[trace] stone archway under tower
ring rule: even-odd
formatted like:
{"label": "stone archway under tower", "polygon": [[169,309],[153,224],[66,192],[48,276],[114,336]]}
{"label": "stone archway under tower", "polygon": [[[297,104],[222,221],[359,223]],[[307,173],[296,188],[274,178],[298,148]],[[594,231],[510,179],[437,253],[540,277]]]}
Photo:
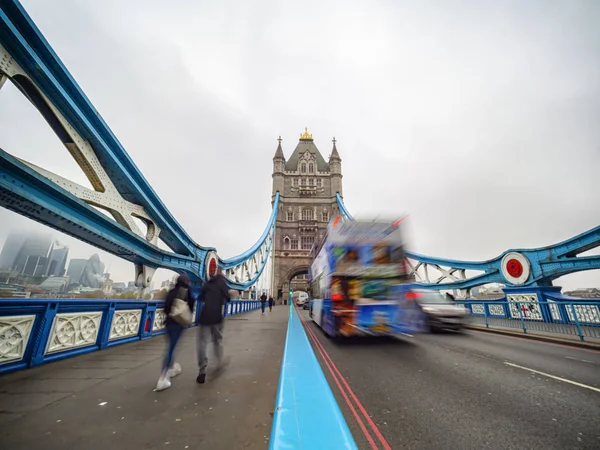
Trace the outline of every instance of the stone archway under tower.
{"label": "stone archway under tower", "polygon": [[[299,291],[308,292],[308,276],[309,266],[305,264],[296,265],[287,271],[283,280],[285,284],[282,286],[284,290],[283,293],[283,299],[287,299],[289,294],[289,290],[295,291]],[[306,275],[301,279],[297,279],[297,277],[301,276]]]}

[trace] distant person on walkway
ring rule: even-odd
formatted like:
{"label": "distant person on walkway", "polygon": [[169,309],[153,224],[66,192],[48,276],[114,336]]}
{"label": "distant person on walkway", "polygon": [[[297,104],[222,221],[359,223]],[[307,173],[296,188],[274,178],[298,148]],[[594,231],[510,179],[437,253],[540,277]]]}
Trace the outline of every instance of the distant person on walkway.
{"label": "distant person on walkway", "polygon": [[261,307],[262,313],[263,315],[265,313],[265,309],[267,300],[267,297],[264,291],[260,298],[261,303]]}
{"label": "distant person on walkway", "polygon": [[274,305],[274,300],[271,294],[268,299],[269,311],[271,312]]}
{"label": "distant person on walkway", "polygon": [[166,295],[164,311],[167,317],[166,322],[166,328],[169,342],[166,356],[165,357],[161,374],[157,384],[156,390],[161,391],[171,387],[171,383],[170,379],[181,373],[181,368],[179,364],[173,362],[175,350],[178,342],[185,327],[173,319],[171,316],[174,300],[179,299],[186,301],[190,309],[190,314],[193,309],[194,300],[191,295],[189,287],[191,282],[187,275],[183,274],[179,276],[175,286]]}
{"label": "distant person on walkway", "polygon": [[222,368],[224,362],[223,357],[223,309],[226,302],[230,300],[228,286],[225,278],[219,269],[217,274],[209,279],[203,287],[199,299],[202,303],[202,307],[199,320],[198,345],[197,345],[199,369],[199,374],[197,378],[197,383],[205,383],[206,371],[208,364],[207,348],[209,340],[212,338],[215,355],[218,361],[218,367]]}

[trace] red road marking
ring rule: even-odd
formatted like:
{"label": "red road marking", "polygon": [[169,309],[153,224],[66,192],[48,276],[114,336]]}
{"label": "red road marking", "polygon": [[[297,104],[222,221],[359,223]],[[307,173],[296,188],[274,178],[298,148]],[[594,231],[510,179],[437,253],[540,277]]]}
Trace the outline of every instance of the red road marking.
{"label": "red road marking", "polygon": [[[343,389],[338,379],[324,355],[322,350],[320,349],[316,343],[315,344],[325,363],[327,368],[338,387],[343,396],[345,401],[350,409],[352,413],[359,425],[370,445],[373,450],[379,450],[373,438],[370,434],[364,423],[361,419],[358,413],[350,401],[346,393]],[[317,338],[314,334],[310,336],[313,341]]]}
{"label": "red road marking", "polygon": [[468,330],[474,332],[488,335],[488,336],[492,335],[509,338],[523,340],[533,343],[543,344],[553,346],[565,348],[567,349],[581,351],[594,354],[599,354],[600,352],[596,350],[585,348],[580,348],[576,346],[572,345],[562,344],[543,341],[535,339],[498,333],[491,331],[486,331],[469,328]]}
{"label": "red road marking", "polygon": [[[307,331],[312,338],[327,366],[331,373],[330,364],[348,392],[355,402],[381,443],[385,450],[391,450],[391,446],[387,442],[377,426],[373,421],[368,413],[353,391],[350,387],[345,378],[341,373],[317,337],[301,314],[298,314]],[[336,384],[346,399],[347,398],[337,379],[336,380]],[[332,371],[332,376],[335,376]]]}

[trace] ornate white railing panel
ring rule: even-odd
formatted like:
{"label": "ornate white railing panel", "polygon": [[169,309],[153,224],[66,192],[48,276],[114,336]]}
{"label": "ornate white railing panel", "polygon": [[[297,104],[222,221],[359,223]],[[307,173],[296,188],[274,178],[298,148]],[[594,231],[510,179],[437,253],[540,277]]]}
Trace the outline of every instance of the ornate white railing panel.
{"label": "ornate white railing panel", "polygon": [[155,313],[153,325],[153,331],[157,331],[164,330],[166,327],[166,322],[167,316],[164,310],[164,308],[158,308]]}
{"label": "ornate white railing panel", "polygon": [[115,311],[113,315],[109,338],[111,340],[119,339],[130,336],[134,336],[138,334],[140,325],[142,310],[138,309],[126,310]]}
{"label": "ornate white railing panel", "polygon": [[85,312],[81,313],[71,313],[57,314],[53,322],[45,353],[47,354],[59,352],[75,348],[93,345],[96,343],[102,317],[102,312]]}
{"label": "ornate white railing panel", "polygon": [[20,316],[6,316],[0,317],[0,364],[15,361],[20,361],[24,356],[36,315],[22,315]]}

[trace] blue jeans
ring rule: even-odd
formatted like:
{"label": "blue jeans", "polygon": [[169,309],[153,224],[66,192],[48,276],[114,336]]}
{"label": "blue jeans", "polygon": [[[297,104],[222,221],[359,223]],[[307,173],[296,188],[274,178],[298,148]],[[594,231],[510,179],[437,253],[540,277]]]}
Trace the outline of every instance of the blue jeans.
{"label": "blue jeans", "polygon": [[261,302],[261,308],[263,314],[265,312],[266,302]]}
{"label": "blue jeans", "polygon": [[184,328],[180,325],[175,323],[168,323],[166,326],[168,337],[169,335],[169,344],[168,349],[163,365],[163,371],[168,370],[172,366],[174,353],[177,344],[180,338],[182,332]]}

